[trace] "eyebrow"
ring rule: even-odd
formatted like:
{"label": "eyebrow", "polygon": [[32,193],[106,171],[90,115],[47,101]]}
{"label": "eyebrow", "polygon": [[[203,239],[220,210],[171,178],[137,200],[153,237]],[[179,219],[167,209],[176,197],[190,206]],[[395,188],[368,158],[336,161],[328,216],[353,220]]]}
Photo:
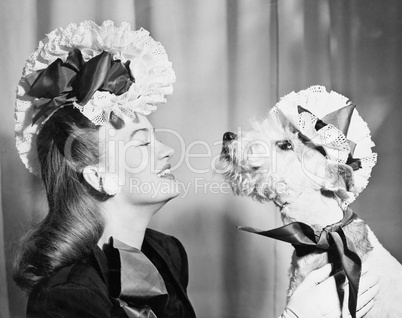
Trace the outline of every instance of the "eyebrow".
{"label": "eyebrow", "polygon": [[131,131],[130,138],[131,139],[136,134],[139,132],[143,131],[147,133],[149,133],[149,129],[147,128],[140,128],[142,129],[137,129],[132,132]]}

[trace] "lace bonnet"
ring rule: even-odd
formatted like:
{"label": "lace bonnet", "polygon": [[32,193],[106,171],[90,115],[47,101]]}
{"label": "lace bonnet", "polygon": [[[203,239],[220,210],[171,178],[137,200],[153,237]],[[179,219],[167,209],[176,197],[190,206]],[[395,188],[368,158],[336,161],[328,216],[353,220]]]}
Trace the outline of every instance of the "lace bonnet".
{"label": "lace bonnet", "polygon": [[[111,112],[135,118],[137,112],[146,115],[156,110],[158,104],[166,103],[166,95],[171,95],[173,91],[172,85],[175,81],[175,74],[162,44],[155,41],[144,28],[133,32],[128,23],[122,23],[119,28],[111,21],[106,21],[100,26],[91,21],[85,21],[78,25],[70,24],[65,29],[59,28],[51,32],[40,42],[38,47],[26,62],[21,79],[18,83],[15,110],[15,128],[17,149],[24,164],[31,173],[40,176],[40,170],[36,148],[36,137],[42,125],[59,107],[75,107],[96,125],[103,125],[108,122]],[[80,92],[82,86],[91,86]],[[49,82],[57,85],[49,86]]]}
{"label": "lace bonnet", "polygon": [[348,165],[353,168],[354,186],[348,191],[349,198],[345,205],[347,205],[354,201],[360,192],[364,190],[368,183],[372,169],[376,163],[377,159],[377,154],[372,152],[373,143],[367,123],[363,120],[350,100],[344,96],[336,92],[332,91],[328,93],[324,86],[313,86],[298,92],[293,92],[281,98],[272,111],[276,112],[280,111],[301,134],[305,138],[310,142],[324,149],[327,160]]}

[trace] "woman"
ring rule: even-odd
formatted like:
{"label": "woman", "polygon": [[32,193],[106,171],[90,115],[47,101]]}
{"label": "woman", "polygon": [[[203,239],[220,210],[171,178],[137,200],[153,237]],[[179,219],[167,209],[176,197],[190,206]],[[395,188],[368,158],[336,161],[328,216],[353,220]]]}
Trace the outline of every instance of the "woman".
{"label": "woman", "polygon": [[[165,101],[165,95],[171,94],[175,76],[161,43],[154,41],[145,30],[131,31],[127,23],[118,28],[108,20],[101,26],[87,22],[51,32],[28,61],[17,91],[16,122],[17,147],[24,163],[31,172],[41,176],[47,193],[49,212],[45,219],[25,237],[17,254],[14,279],[18,285],[29,292],[27,317],[196,317],[187,295],[188,271],[186,251],[177,239],[147,228],[152,216],[167,202],[178,195],[168,163],[173,153],[171,148],[154,139],[152,126],[146,116],[156,109],[156,105]],[[340,317],[339,302],[333,278],[327,279],[332,268],[328,266],[311,274],[295,293],[281,317]],[[362,279],[358,318],[362,316],[371,308],[377,287],[374,279],[367,275]],[[165,189],[158,192],[140,192],[141,187],[132,187],[136,184],[148,184],[149,189]]]}

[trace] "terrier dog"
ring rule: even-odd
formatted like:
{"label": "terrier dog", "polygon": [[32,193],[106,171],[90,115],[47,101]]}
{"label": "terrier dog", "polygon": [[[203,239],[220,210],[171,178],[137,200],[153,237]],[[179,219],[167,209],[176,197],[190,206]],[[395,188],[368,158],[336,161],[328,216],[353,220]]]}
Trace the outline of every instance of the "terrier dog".
{"label": "terrier dog", "polygon": [[369,227],[347,207],[366,186],[372,169],[376,162],[376,155],[370,150],[373,145],[367,125],[360,116],[352,103],[345,97],[331,90],[329,94],[323,86],[314,86],[297,93],[293,92],[281,99],[269,113],[267,118],[261,122],[255,123],[250,131],[235,134],[230,132],[224,133],[220,164],[220,171],[236,195],[247,196],[264,203],[270,201],[279,207],[284,227],[268,231],[261,231],[251,228],[243,229],[292,243],[296,249],[292,257],[288,295],[288,299],[308,273],[330,262],[344,272],[349,282],[349,301],[348,308],[354,318],[356,314],[356,300],[362,263],[367,264],[371,273],[379,277],[380,291],[375,300],[375,305],[366,317],[402,317],[402,266],[380,243]]}

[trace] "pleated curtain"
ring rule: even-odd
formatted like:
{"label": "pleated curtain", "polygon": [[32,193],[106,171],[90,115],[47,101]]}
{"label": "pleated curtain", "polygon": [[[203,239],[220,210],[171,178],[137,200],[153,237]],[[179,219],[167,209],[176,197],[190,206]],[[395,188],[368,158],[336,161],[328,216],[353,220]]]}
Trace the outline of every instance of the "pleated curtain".
{"label": "pleated curtain", "polygon": [[14,284],[12,278],[12,255],[18,240],[30,223],[40,221],[46,213],[46,202],[41,182],[25,169],[15,149],[13,118],[15,89],[25,61],[45,34],[57,27],[65,27],[72,22],[113,20],[118,25],[123,21],[129,22],[133,29],[143,27],[165,46],[177,76],[174,94],[149,118],[158,130],[158,137],[176,150],[172,161],[182,194],[157,213],[150,226],[180,239],[188,252],[190,270],[189,294],[198,316],[204,318],[278,317],[285,306],[287,275],[292,248],[288,245],[237,230],[236,225],[247,225],[270,229],[281,225],[280,215],[272,203],[262,204],[247,198],[235,198],[212,169],[220,151],[222,134],[227,131],[235,132],[250,129],[250,120],[262,119],[282,95],[320,83],[351,98],[371,128],[379,158],[369,185],[351,208],[371,226],[387,249],[402,262],[402,252],[400,248],[402,219],[400,208],[402,201],[399,188],[402,180],[402,170],[400,162],[401,148],[402,91],[399,86],[402,81],[402,3],[396,0],[128,0],[2,0],[0,4],[0,143],[1,147],[0,253],[0,316],[6,318],[24,317],[27,297]]}

